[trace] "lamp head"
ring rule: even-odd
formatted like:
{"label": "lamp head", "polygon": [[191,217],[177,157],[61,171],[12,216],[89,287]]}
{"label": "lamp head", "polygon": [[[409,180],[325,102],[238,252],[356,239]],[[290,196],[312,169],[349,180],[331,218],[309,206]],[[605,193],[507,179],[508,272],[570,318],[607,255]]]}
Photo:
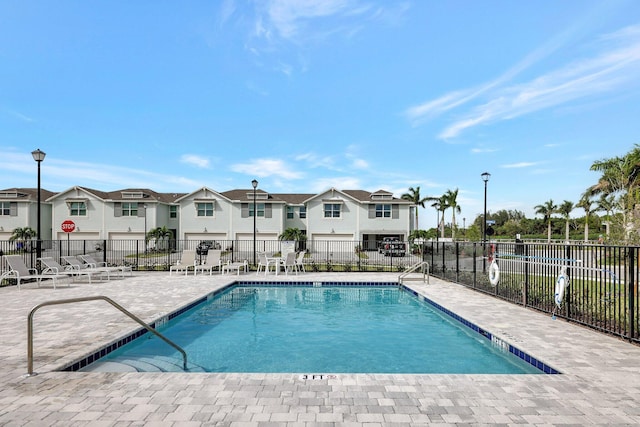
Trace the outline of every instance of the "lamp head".
{"label": "lamp head", "polygon": [[258,185],[258,181],[254,179],[254,180],[251,181],[252,186],[255,190],[256,189]]}
{"label": "lamp head", "polygon": [[34,160],[39,163],[43,161],[46,155],[46,153],[45,153],[39,149],[37,149],[31,153],[33,157]]}
{"label": "lamp head", "polygon": [[482,180],[486,183],[489,179],[491,175],[490,173],[486,172],[485,172],[481,174]]}

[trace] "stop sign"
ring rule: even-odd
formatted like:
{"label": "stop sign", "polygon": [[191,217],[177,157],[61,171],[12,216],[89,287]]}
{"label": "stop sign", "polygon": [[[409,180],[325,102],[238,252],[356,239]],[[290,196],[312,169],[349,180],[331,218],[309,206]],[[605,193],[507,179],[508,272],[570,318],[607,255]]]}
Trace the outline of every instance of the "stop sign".
{"label": "stop sign", "polygon": [[61,225],[62,231],[64,231],[66,233],[70,233],[74,231],[75,229],[75,224],[73,221],[69,220],[64,220]]}

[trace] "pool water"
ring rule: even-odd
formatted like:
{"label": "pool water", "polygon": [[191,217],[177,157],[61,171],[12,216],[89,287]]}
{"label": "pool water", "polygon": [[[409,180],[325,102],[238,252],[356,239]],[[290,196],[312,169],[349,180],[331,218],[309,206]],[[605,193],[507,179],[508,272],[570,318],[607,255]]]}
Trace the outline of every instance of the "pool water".
{"label": "pool water", "polygon": [[[208,372],[321,373],[430,373],[479,374],[539,374],[543,372],[497,346],[485,337],[397,286],[259,286],[237,285],[170,321],[158,330],[187,351],[189,365],[197,366]],[[105,359],[169,357],[182,360],[178,352],[149,333],[108,355]]]}

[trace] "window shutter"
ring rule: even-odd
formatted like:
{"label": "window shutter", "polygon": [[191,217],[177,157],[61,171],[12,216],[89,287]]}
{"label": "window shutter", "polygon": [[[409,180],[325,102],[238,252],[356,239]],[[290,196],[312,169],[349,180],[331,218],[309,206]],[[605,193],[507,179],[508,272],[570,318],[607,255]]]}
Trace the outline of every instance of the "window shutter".
{"label": "window shutter", "polygon": [[368,218],[371,219],[376,218],[376,213],[375,206],[377,205],[370,204],[368,207]]}
{"label": "window shutter", "polygon": [[392,206],[392,219],[399,219],[399,205],[395,204],[393,205]]}
{"label": "window shutter", "polygon": [[16,216],[18,215],[17,208],[17,202],[10,202],[10,216]]}
{"label": "window shutter", "polygon": [[269,202],[268,204],[265,204],[265,218],[272,218],[272,206]]}
{"label": "window shutter", "polygon": [[241,217],[244,218],[248,218],[249,216],[249,208],[248,203],[242,203],[241,206]]}
{"label": "window shutter", "polygon": [[114,216],[117,217],[121,217],[122,215],[122,210],[121,203],[119,202],[115,202],[114,205]]}

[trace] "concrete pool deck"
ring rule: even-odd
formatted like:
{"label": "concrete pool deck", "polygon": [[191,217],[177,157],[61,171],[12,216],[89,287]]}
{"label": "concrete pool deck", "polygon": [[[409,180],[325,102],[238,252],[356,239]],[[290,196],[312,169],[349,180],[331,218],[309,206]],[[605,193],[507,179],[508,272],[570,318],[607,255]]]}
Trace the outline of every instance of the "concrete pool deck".
{"label": "concrete pool deck", "polygon": [[58,372],[54,371],[137,328],[136,324],[102,300],[43,308],[34,317],[34,370],[38,375],[27,377],[27,315],[35,305],[47,301],[105,294],[148,322],[235,280],[322,281],[397,281],[398,274],[368,273],[310,273],[286,276],[240,275],[189,276],[134,272],[133,276],[106,282],[59,284],[57,289],[28,283],[19,292],[15,286],[0,288],[0,343],[0,426],[15,426],[305,426],[530,425],[640,425],[640,347],[582,327],[469,290],[462,286],[432,278],[430,284],[408,283],[411,288],[562,372],[558,375],[444,375],[338,374],[329,379],[302,379],[300,374],[104,373]]}

